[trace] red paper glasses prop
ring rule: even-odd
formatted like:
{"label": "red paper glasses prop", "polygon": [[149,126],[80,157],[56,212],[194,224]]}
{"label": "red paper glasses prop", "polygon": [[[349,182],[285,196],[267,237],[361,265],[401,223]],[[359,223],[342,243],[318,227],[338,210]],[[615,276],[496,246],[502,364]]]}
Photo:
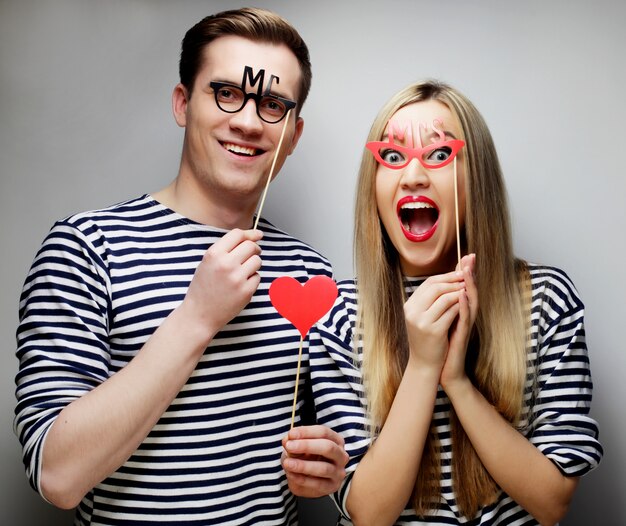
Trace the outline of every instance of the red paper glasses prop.
{"label": "red paper glasses prop", "polygon": [[269,293],[271,302],[279,314],[292,323],[301,334],[298,356],[298,360],[294,395],[291,420],[291,429],[294,425],[302,351],[303,340],[309,330],[333,305],[338,293],[335,282],[327,276],[315,276],[302,285],[295,278],[284,276],[274,280],[270,286]]}
{"label": "red paper glasses prop", "polygon": [[[458,152],[465,144],[462,140],[447,138],[445,132],[441,129],[442,121],[435,118],[432,125],[432,133],[436,135],[431,144],[423,146],[420,132],[417,135],[419,143],[415,145],[411,123],[404,125],[391,119],[388,124],[388,141],[370,141],[365,146],[371,151],[378,162],[391,169],[400,169],[408,165],[412,159],[417,159],[426,169],[434,169],[443,168],[454,160]],[[429,127],[424,123],[418,123],[418,133],[423,129],[427,131]],[[395,143],[396,138],[400,141],[405,142],[406,146]]]}
{"label": "red paper glasses prop", "polygon": [[[442,128],[444,122],[440,119],[434,119],[431,126],[422,122],[418,123],[418,145],[415,145],[412,123],[400,123],[390,118],[387,127],[387,141],[370,141],[365,146],[371,151],[378,163],[388,168],[396,170],[406,167],[415,158],[425,169],[440,169],[453,162],[454,176],[455,211],[456,231],[457,259],[459,265],[461,257],[460,236],[458,202],[458,188],[456,158],[458,151],[465,145],[464,141],[457,139],[450,139]],[[424,129],[426,136],[432,136],[432,142],[423,147],[421,133]],[[396,144],[396,139],[407,145]]]}

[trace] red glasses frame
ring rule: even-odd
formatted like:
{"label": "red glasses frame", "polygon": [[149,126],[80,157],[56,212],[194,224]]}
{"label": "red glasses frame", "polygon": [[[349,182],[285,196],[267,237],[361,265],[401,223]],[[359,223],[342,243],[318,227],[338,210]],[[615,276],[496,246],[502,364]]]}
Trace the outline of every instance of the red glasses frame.
{"label": "red glasses frame", "polygon": [[[394,138],[395,131],[402,130],[391,119],[388,125],[389,133],[389,137],[388,141],[372,141],[367,143],[366,147],[371,151],[378,163],[391,169],[400,169],[405,167],[410,163],[412,159],[417,159],[426,169],[436,169],[445,167],[453,161],[459,151],[465,144],[464,140],[454,139],[445,139],[445,133],[438,128],[437,124],[441,125],[441,121],[437,119],[433,122],[433,130],[437,132],[439,136],[439,140],[424,147],[415,147],[403,146],[395,143]],[[446,147],[450,150],[450,154],[448,158],[441,162],[437,162],[429,163],[426,154]],[[390,150],[399,152],[404,158],[403,162],[391,164],[384,160],[380,152],[385,150]],[[413,138],[412,129],[409,127],[407,131],[407,141],[413,146]],[[420,128],[424,126],[420,122]],[[404,136],[403,132],[400,137]]]}

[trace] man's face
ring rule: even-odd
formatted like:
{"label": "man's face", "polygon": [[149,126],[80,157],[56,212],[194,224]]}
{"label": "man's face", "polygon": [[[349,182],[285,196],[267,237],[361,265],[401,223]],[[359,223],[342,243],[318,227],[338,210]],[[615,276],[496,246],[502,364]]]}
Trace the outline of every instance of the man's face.
{"label": "man's face", "polygon": [[[217,106],[211,82],[219,82],[242,87],[246,93],[265,93],[269,85],[270,94],[296,101],[299,94],[300,69],[296,56],[285,46],[254,42],[238,36],[225,36],[217,39],[205,48],[203,64],[198,72],[191,97],[181,85],[175,89],[173,99],[175,117],[179,125],[186,128],[180,176],[197,191],[204,192],[210,200],[229,207],[236,207],[246,214],[253,214],[269,173],[285,122],[287,127],[273,173],[277,174],[287,156],[294,150],[303,128],[303,121],[295,117],[296,109],[292,110],[288,120],[270,124],[258,117],[255,99],[248,100],[242,109],[235,113],[224,112]],[[258,76],[263,69],[264,75]]]}

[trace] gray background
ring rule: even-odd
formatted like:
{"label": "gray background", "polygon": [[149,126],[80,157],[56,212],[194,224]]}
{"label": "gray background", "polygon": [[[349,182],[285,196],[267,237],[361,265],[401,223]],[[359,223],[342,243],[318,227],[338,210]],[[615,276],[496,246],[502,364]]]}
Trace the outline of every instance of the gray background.
{"label": "gray background", "polygon": [[[484,114],[498,146],[511,200],[516,252],[529,260],[561,266],[571,275],[586,303],[588,340],[595,383],[593,414],[599,421],[606,456],[601,466],[582,481],[564,525],[626,525],[625,483],[626,453],[624,446],[625,350],[620,338],[626,313],[623,263],[626,258],[624,201],[626,190],[624,163],[626,108],[623,94],[626,78],[624,63],[626,4],[619,1],[431,1],[411,0],[378,2],[318,0],[304,3],[269,1],[259,4],[281,13],[298,28],[310,47],[314,71],[313,89],[303,112],[306,125],[301,143],[270,190],[264,213],[277,224],[316,246],[334,262],[339,279],[352,276],[352,221],[355,178],[368,127],[381,104],[399,88],[426,76],[445,79],[466,93]],[[13,525],[70,525],[70,514],[48,507],[27,485],[12,427],[16,362],[14,355],[18,297],[25,274],[40,243],[54,220],[74,212],[107,205],[164,187],[176,174],[183,135],[171,116],[170,93],[177,80],[178,48],[185,30],[208,13],[244,4],[221,1],[16,1],[0,1],[0,244],[2,248],[0,280],[1,420],[0,522]],[[306,502],[306,524],[332,524],[325,501]]]}

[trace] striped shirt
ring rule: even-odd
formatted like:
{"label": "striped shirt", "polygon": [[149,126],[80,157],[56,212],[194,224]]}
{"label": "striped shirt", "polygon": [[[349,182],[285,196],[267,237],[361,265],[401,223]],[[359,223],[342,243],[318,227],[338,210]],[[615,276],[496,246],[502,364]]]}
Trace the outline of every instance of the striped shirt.
{"label": "striped shirt", "polygon": [[[597,466],[603,453],[598,437],[597,423],[589,417],[592,387],[583,320],[583,305],[571,281],[562,271],[550,267],[531,265],[532,303],[525,404],[518,430],[553,462],[565,476],[580,476]],[[362,349],[360,345],[355,357],[353,343],[356,314],[356,291],[354,280],[339,283],[340,295],[332,310],[311,332],[309,349],[312,381],[319,419],[336,428],[345,438],[350,459],[346,481],[335,497],[337,504],[342,510],[340,524],[351,525],[346,505],[351,479],[360,459],[366,452],[369,441],[364,408],[365,400],[360,369]],[[441,445],[442,470],[440,483],[441,497],[439,506],[424,518],[417,517],[412,509],[407,508],[397,520],[396,525],[426,524],[431,525],[459,524],[476,525],[537,525],[537,521],[501,491],[495,503],[484,507],[471,519],[461,516],[456,505],[451,476],[451,451],[449,413],[451,405],[444,391],[439,386],[433,418],[436,433]],[[406,294],[411,295],[424,279],[411,278],[406,281]]]}
{"label": "striped shirt", "polygon": [[[315,275],[332,275],[328,261],[308,246],[261,220],[259,228],[263,230],[261,282],[249,305],[214,337],[191,377],[140,447],[118,470],[88,493],[77,509],[75,525],[169,524],[218,525],[297,525],[297,508],[280,463],[282,440],[290,426],[300,333],[276,312],[269,300],[268,287],[277,276],[290,275],[302,282]],[[40,492],[41,455],[46,435],[61,410],[123,368],[174,308],[182,302],[196,268],[206,250],[227,231],[195,223],[145,196],[109,208],[75,215],[55,224],[38,252],[26,280],[20,302],[20,324],[17,331],[19,370],[17,375],[15,431],[23,447],[23,457],[30,483]],[[301,379],[308,375],[308,359],[304,362]]]}

